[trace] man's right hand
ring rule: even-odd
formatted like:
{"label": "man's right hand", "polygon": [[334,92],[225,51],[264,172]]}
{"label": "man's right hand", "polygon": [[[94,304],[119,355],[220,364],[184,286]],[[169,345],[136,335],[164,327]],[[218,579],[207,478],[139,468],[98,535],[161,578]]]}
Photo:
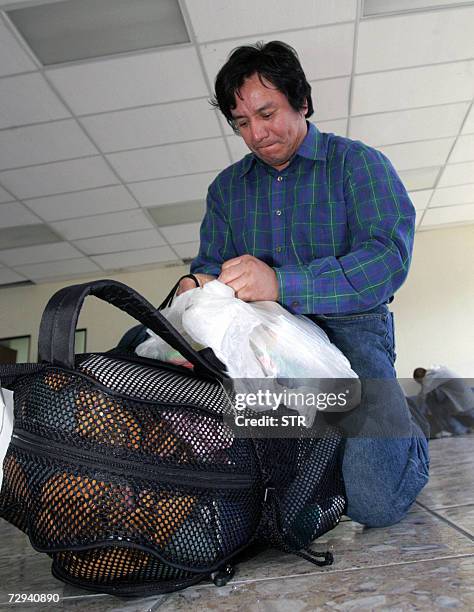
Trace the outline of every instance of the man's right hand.
{"label": "man's right hand", "polygon": [[[196,286],[195,282],[190,278],[185,278],[180,281],[176,295],[179,295],[185,292],[195,288]],[[193,275],[198,279],[200,287],[203,287],[206,283],[216,279],[216,277],[211,275],[205,274],[197,273]]]}

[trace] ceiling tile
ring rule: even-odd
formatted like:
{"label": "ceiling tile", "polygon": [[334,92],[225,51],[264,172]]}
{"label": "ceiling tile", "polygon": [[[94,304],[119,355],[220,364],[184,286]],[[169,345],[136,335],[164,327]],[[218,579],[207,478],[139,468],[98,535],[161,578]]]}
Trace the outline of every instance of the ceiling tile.
{"label": "ceiling tile", "polygon": [[5,202],[9,202],[13,200],[14,198],[1,187],[0,188],[0,203]]}
{"label": "ceiling tile", "polygon": [[10,227],[20,225],[27,225],[39,223],[38,218],[33,214],[22,204],[18,202],[11,202],[4,204],[0,204],[0,227]]}
{"label": "ceiling tile", "polygon": [[474,94],[474,61],[470,61],[426,67],[414,68],[355,76],[353,85],[352,114],[356,115],[403,109],[433,105],[434,100],[438,105],[471,100]]}
{"label": "ceiling tile", "polygon": [[474,161],[469,162],[465,162],[457,164],[447,164],[444,169],[437,187],[442,187],[454,185],[458,185],[468,183],[474,183]]}
{"label": "ceiling tile", "polygon": [[[228,165],[230,161],[222,138],[198,141],[173,145],[167,145],[127,152],[108,154],[107,158],[125,182],[139,181],[188,174],[192,172],[200,172],[220,169]],[[3,177],[0,173],[0,182]]]}
{"label": "ceiling tile", "polygon": [[187,202],[177,203],[148,208],[149,213],[158,227],[187,223],[191,223],[197,221],[201,222],[204,216],[206,208],[206,204],[204,199],[188,201]]}
{"label": "ceiling tile", "polygon": [[25,199],[33,197],[50,195],[72,191],[77,191],[93,187],[112,185],[118,183],[117,178],[106,163],[101,157],[96,156],[77,160],[58,162],[27,168],[0,172],[0,182],[19,199]]}
{"label": "ceiling tile", "polygon": [[193,259],[197,256],[199,249],[199,241],[187,243],[181,244],[174,244],[173,249],[181,258],[186,259],[193,258]]}
{"label": "ceiling tile", "polygon": [[474,23],[474,7],[464,7],[448,10],[430,11],[373,19],[362,20],[359,27],[356,72],[381,71],[401,67],[471,59],[474,55],[474,39],[471,28],[465,26]]}
{"label": "ceiling tile", "polygon": [[84,133],[75,120],[66,120],[44,124],[10,129],[0,131],[0,169],[5,169],[44,163],[77,157],[84,157],[97,154],[97,150]]}
{"label": "ceiling tile", "polygon": [[0,76],[13,74],[38,69],[34,63],[23,50],[14,37],[6,27],[2,21],[0,21],[0,56],[2,59],[0,63]]}
{"label": "ceiling tile", "polygon": [[440,139],[379,147],[382,152],[387,156],[398,171],[403,170],[440,165],[444,164],[454,141],[454,138]]}
{"label": "ceiling tile", "polygon": [[470,134],[468,135],[464,135],[459,137],[449,158],[449,163],[454,163],[470,161],[474,161],[474,134]]}
{"label": "ceiling tile", "polygon": [[474,133],[474,105],[471,106],[471,107],[465,123],[463,127],[462,132],[464,134]]}
{"label": "ceiling tile", "polygon": [[350,127],[350,138],[361,140],[373,146],[388,145],[388,144],[430,139],[435,135],[440,138],[446,136],[457,136],[469,104],[467,102],[450,105],[432,107],[420,109],[411,109],[403,111],[352,117]]}
{"label": "ceiling tile", "polygon": [[436,190],[430,204],[430,207],[458,205],[468,203],[474,203],[474,183],[465,185],[441,188],[436,189]]}
{"label": "ceiling tile", "polygon": [[2,80],[1,86],[2,90],[2,102],[0,108],[0,128],[11,127],[38,122],[66,118],[72,116],[48,85],[42,75],[35,73],[6,78]]}
{"label": "ceiling tile", "polygon": [[89,114],[131,107],[209,95],[195,49],[188,47],[174,48],[78,64],[65,67],[47,69],[47,75],[74,113],[79,114]]}
{"label": "ceiling tile", "polygon": [[465,205],[445,207],[446,208],[428,208],[425,212],[421,226],[423,228],[430,226],[474,221],[474,204],[465,204]]}
{"label": "ceiling tile", "polygon": [[118,252],[121,251],[138,250],[165,245],[165,242],[156,229],[154,229],[139,231],[132,231],[120,234],[90,238],[75,241],[74,244],[87,255],[93,255]]}
{"label": "ceiling tile", "polygon": [[37,198],[23,201],[45,221],[54,221],[87,216],[98,214],[138,208],[137,203],[124,187],[118,186],[104,187],[60,195]]}
{"label": "ceiling tile", "polygon": [[304,25],[308,27],[343,21],[355,20],[356,11],[356,0],[299,0],[296,10],[294,5],[283,0],[238,0],[221,0],[217,3],[213,0],[201,0],[197,3],[192,0],[186,3],[196,37],[199,42],[229,38],[241,36],[243,32],[247,35],[299,28],[302,24],[302,15],[304,15]]}
{"label": "ceiling tile", "polygon": [[170,244],[192,242],[198,241],[199,237],[200,223],[193,223],[181,224],[172,226],[160,227],[160,231]]}
{"label": "ceiling tile", "polygon": [[103,236],[136,230],[152,229],[154,227],[142,210],[130,210],[128,211],[98,215],[54,222],[50,224],[54,229],[68,240],[75,240],[81,238],[87,238],[97,236]]}
{"label": "ceiling tile", "polygon": [[433,192],[432,188],[427,190],[412,191],[408,194],[416,210],[421,210],[425,209],[428,203]]}
{"label": "ceiling tile", "polygon": [[0,262],[8,266],[16,267],[27,264],[34,263],[38,263],[78,258],[82,255],[76,248],[65,242],[59,242],[51,244],[44,244],[33,246],[12,249],[0,250]]}
{"label": "ceiling tile", "polygon": [[321,132],[332,133],[345,137],[347,132],[347,118],[343,119],[338,119],[326,121],[316,122],[315,121],[316,125]]}
{"label": "ceiling tile", "polygon": [[407,190],[419,190],[433,187],[440,171],[440,167],[429,167],[423,168],[401,171],[400,170],[399,175]]}
{"label": "ceiling tile", "polygon": [[42,244],[55,243],[61,240],[59,236],[52,229],[45,225],[38,223],[33,224],[17,226],[12,226],[5,228],[0,228],[0,244],[3,249],[7,249]]}
{"label": "ceiling tile", "polygon": [[106,152],[137,148],[169,143],[194,140],[221,135],[221,129],[215,111],[210,106],[208,100],[203,98],[199,100],[193,100],[137,109],[132,109],[82,118],[82,122],[96,143],[102,151]]}
{"label": "ceiling tile", "polygon": [[348,116],[349,104],[349,93],[350,77],[315,81],[311,82],[313,103],[315,108],[315,114],[309,119],[317,124],[321,121],[340,118]]}
{"label": "ceiling tile", "polygon": [[[308,80],[323,79],[336,76],[346,76],[351,74],[354,28],[353,24],[345,24],[314,29],[285,32],[283,37],[285,42],[292,46],[297,52]],[[238,39],[222,42],[205,44],[201,46],[201,51],[204,65],[210,80],[213,84],[218,72],[233,49],[241,44],[253,44],[262,39],[258,36],[244,40]],[[278,39],[278,35],[270,33],[266,36],[267,40]]]}
{"label": "ceiling tile", "polygon": [[216,176],[216,172],[205,172],[207,173],[196,174],[129,184],[128,186],[142,206],[148,207],[198,199],[205,199],[207,194],[207,189]]}
{"label": "ceiling tile", "polygon": [[162,247],[117,253],[94,256],[93,260],[99,264],[103,268],[109,270],[113,270],[148,264],[177,261],[177,256],[167,245]]}
{"label": "ceiling tile", "polygon": [[0,285],[5,285],[7,284],[21,282],[27,280],[25,277],[11,270],[4,268],[0,268]]}
{"label": "ceiling tile", "polygon": [[43,263],[31,264],[14,268],[17,272],[32,280],[55,280],[62,278],[72,277],[100,271],[100,268],[88,258],[79,258],[60,261],[56,261]]}
{"label": "ceiling tile", "polygon": [[234,135],[226,137],[227,142],[231,152],[233,163],[237,162],[241,159],[246,155],[250,153],[250,151],[243,139],[239,136],[234,134]]}

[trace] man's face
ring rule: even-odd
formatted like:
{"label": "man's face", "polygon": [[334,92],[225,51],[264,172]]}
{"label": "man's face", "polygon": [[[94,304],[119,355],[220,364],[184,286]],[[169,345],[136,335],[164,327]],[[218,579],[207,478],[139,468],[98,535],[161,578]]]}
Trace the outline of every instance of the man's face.
{"label": "man's face", "polygon": [[304,115],[307,109],[307,105],[299,111],[294,110],[283,93],[276,89],[274,85],[262,78],[263,84],[256,73],[244,81],[242,86],[235,96],[236,106],[232,111],[234,122],[249,149],[264,162],[279,170],[284,169],[306,136],[307,128]]}

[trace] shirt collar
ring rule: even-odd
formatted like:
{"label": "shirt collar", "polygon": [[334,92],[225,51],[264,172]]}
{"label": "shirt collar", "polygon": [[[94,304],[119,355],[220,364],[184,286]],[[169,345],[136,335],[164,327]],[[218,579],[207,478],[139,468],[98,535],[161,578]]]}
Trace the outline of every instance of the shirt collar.
{"label": "shirt collar", "polygon": [[[327,144],[321,133],[313,123],[307,122],[308,128],[306,136],[295,154],[308,159],[325,161],[327,156]],[[248,173],[258,158],[251,152],[242,159],[242,170],[239,177],[242,177]]]}

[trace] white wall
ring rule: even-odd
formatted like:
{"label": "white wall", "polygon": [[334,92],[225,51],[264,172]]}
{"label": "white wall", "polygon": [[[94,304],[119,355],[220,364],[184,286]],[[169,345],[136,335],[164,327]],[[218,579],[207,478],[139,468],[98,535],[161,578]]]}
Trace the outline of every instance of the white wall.
{"label": "white wall", "polygon": [[[411,377],[414,367],[428,367],[433,364],[443,364],[465,377],[474,378],[474,225],[416,233],[413,261],[407,281],[397,293],[391,307],[395,314],[397,353],[397,370],[400,377]],[[418,391],[418,386],[414,383],[413,390]]]}
{"label": "white wall", "polygon": [[[399,377],[411,378],[413,368],[441,362],[463,376],[474,378],[474,225],[417,233],[412,267],[407,281],[397,293],[392,306],[396,318],[397,366]],[[36,359],[37,332],[43,309],[51,294],[71,281],[0,290],[0,338],[32,334],[32,360]],[[88,298],[78,325],[87,328],[88,336],[87,350],[105,350],[115,345],[123,332],[135,323],[130,317],[94,298]],[[114,274],[113,278],[130,285],[156,305],[160,303],[176,280],[188,270],[184,267],[153,268],[145,271]],[[88,279],[74,279],[74,284]],[[411,390],[417,391],[416,383]]]}
{"label": "white wall", "polygon": [[[85,277],[58,283],[48,283],[30,286],[0,289],[0,338],[31,335],[31,349],[30,360],[35,361],[37,357],[38,330],[43,310],[52,294],[64,286],[80,283],[99,278],[112,278],[133,287],[153,304],[159,305],[179,277],[188,272],[188,267],[176,266],[167,268],[155,268],[142,271],[118,273],[96,277]],[[85,301],[77,327],[87,329],[87,351],[105,351],[116,345],[123,332],[137,323],[130,316],[94,297],[89,297]]]}

